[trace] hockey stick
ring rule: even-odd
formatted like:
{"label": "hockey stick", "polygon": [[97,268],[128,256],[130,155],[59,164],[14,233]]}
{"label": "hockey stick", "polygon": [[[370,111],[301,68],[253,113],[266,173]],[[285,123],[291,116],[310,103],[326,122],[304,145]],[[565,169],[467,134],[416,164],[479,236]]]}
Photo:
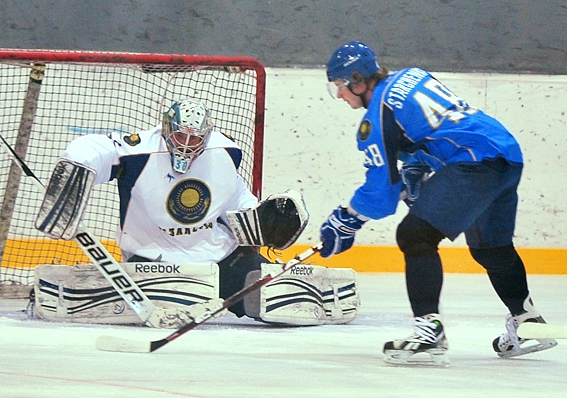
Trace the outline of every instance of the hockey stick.
{"label": "hockey stick", "polygon": [[[154,305],[145,294],[119,264],[96,237],[81,223],[78,228],[74,240],[83,251],[131,308],[140,318],[143,322],[151,324],[150,318],[156,309]],[[0,133],[0,138],[1,142],[15,163],[19,166],[26,176],[30,177],[40,192],[45,192],[45,186],[8,143]]]}
{"label": "hockey stick", "polygon": [[147,342],[126,339],[110,336],[100,336],[96,342],[96,346],[99,350],[117,352],[142,353],[150,353],[156,350],[186,333],[196,328],[206,321],[225,311],[232,306],[241,300],[247,295],[272,281],[320,251],[322,248],[322,243],[320,243],[297,255],[292,259],[281,265],[281,269],[266,275],[258,279],[226,299],[219,308],[208,310],[201,315],[187,323],[165,338],[155,341]]}
{"label": "hockey stick", "polygon": [[526,322],[519,325],[517,332],[520,337],[526,339],[567,339],[567,325],[558,325],[538,323]]}

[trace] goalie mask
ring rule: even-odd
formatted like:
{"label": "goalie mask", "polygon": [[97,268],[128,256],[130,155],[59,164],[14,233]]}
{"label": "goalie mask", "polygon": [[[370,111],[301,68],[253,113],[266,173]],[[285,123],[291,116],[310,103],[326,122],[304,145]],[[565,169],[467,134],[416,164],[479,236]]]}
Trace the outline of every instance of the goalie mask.
{"label": "goalie mask", "polygon": [[186,172],[194,160],[203,152],[211,132],[213,126],[209,110],[201,100],[188,98],[179,102],[175,102],[168,111],[164,113],[162,131],[167,146],[171,154],[172,166],[175,171],[182,174]]}

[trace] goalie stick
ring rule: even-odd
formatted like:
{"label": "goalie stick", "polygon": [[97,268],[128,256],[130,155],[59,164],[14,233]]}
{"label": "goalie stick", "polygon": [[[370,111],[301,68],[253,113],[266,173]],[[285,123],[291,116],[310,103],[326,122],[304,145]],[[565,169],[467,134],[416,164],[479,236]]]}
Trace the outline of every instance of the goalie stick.
{"label": "goalie stick", "polygon": [[[125,271],[96,237],[81,223],[78,228],[74,240],[83,251],[131,308],[140,318],[145,323],[151,324],[150,318],[156,309],[154,305],[145,294]],[[45,186],[8,143],[0,133],[0,140],[13,160],[22,170],[26,176],[31,177],[35,185],[41,192],[45,192]]]}
{"label": "goalie stick", "polygon": [[517,334],[522,338],[527,339],[567,339],[567,325],[558,325],[548,324],[529,322],[525,322],[518,326]]}
{"label": "goalie stick", "polygon": [[277,278],[320,251],[322,247],[322,242],[297,255],[292,259],[285,263],[281,264],[281,269],[268,274],[258,279],[226,299],[220,307],[210,309],[181,327],[166,337],[162,339],[150,342],[125,339],[117,337],[104,335],[99,337],[96,342],[96,348],[103,351],[137,353],[150,353],[156,350],[199,326],[206,321],[227,310],[227,309],[241,300],[247,295],[267,284],[271,281]]}

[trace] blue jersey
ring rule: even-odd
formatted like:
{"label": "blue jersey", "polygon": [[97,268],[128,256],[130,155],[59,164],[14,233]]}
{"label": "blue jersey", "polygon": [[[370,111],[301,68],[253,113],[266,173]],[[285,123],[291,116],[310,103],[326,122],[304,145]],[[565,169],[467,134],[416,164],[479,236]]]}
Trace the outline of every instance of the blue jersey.
{"label": "blue jersey", "polygon": [[359,150],[365,152],[366,181],[355,193],[349,205],[360,214],[377,220],[392,214],[396,211],[401,189],[398,160],[410,164],[427,164],[435,171],[448,164],[460,162],[480,162],[485,159],[503,158],[512,163],[522,164],[522,154],[518,143],[509,131],[499,122],[457,96],[427,72],[418,68],[409,68],[397,72],[382,80],[375,88],[364,118],[359,127],[357,140]]}

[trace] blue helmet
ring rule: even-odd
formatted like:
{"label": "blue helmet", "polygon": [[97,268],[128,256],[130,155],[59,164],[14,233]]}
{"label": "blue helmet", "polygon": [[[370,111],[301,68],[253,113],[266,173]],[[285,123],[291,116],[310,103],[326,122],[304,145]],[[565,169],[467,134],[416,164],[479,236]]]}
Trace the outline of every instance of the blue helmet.
{"label": "blue helmet", "polygon": [[362,78],[369,78],[380,70],[376,55],[368,46],[361,42],[357,41],[351,41],[335,51],[327,64],[327,73],[328,81],[332,82],[338,79],[344,80],[347,86],[353,79],[353,73],[358,72]]}

